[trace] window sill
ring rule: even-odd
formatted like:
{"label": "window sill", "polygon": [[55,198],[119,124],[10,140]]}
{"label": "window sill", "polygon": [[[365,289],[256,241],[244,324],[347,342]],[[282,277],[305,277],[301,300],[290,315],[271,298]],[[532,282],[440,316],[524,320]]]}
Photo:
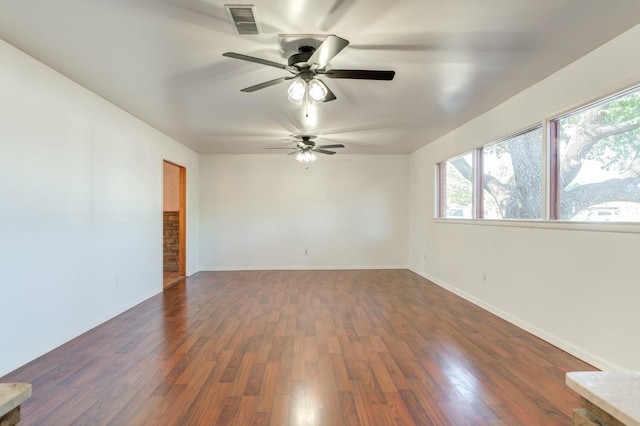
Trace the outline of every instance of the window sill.
{"label": "window sill", "polygon": [[561,230],[582,231],[620,233],[640,233],[640,223],[636,222],[589,222],[567,221],[545,221],[541,220],[537,221],[527,220],[503,220],[481,219],[465,219],[443,218],[432,218],[433,223],[446,224],[472,225],[504,227],[532,228]]}

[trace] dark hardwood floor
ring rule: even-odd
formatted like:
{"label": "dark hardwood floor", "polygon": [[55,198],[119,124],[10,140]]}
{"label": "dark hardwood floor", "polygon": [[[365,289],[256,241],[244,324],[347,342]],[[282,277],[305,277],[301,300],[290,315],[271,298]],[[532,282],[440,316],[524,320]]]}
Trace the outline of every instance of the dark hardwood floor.
{"label": "dark hardwood floor", "polygon": [[570,424],[571,410],[578,406],[578,397],[563,384],[566,371],[595,369],[581,361],[406,270],[358,271],[260,271],[199,273],[5,377],[2,382],[32,382],[34,395],[22,408],[23,425],[111,424],[116,425],[353,425],[541,425]]}
{"label": "dark hardwood floor", "polygon": [[166,288],[171,286],[185,279],[186,277],[181,275],[177,272],[170,272],[164,271],[163,274],[163,288],[167,289]]}

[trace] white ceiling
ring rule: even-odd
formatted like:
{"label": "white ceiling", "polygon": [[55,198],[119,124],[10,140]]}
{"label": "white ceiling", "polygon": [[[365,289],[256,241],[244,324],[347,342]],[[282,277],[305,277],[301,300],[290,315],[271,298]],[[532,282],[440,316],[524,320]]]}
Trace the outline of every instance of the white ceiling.
{"label": "white ceiling", "polygon": [[[0,0],[0,37],[199,153],[279,153],[283,151],[264,151],[265,147],[286,146],[283,139],[292,134],[312,133],[343,142],[347,147],[342,153],[409,153],[496,105],[640,22],[640,0],[253,0],[263,33],[258,36],[236,36],[220,0]],[[283,70],[221,56],[228,50],[286,64],[286,60],[280,52],[279,34],[336,34],[352,43],[333,59],[327,68],[390,69],[397,71],[394,81],[377,81],[325,79],[338,100],[309,107],[307,118],[303,108],[287,101],[287,83],[244,94],[239,89],[289,74]]]}

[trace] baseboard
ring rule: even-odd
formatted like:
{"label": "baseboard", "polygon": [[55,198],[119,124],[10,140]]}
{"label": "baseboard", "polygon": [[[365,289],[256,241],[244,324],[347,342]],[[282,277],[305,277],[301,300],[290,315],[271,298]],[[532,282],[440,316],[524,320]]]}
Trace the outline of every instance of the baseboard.
{"label": "baseboard", "polygon": [[98,326],[158,294],[162,292],[162,288],[145,293],[113,310],[106,313],[88,322],[84,322],[82,326],[61,335],[54,339],[43,344],[17,359],[8,362],[0,367],[0,377],[4,376],[36,359]]}
{"label": "baseboard", "polygon": [[514,325],[536,336],[593,366],[601,370],[614,371],[626,371],[621,367],[609,362],[578,346],[515,316],[457,288],[436,277],[430,275],[411,267],[407,268],[426,279],[476,305]]}
{"label": "baseboard", "polygon": [[200,271],[204,272],[227,271],[258,271],[262,270],[267,271],[292,270],[373,270],[396,269],[409,269],[408,265],[335,265],[331,266],[321,265],[307,265],[305,266],[205,266],[200,268]]}

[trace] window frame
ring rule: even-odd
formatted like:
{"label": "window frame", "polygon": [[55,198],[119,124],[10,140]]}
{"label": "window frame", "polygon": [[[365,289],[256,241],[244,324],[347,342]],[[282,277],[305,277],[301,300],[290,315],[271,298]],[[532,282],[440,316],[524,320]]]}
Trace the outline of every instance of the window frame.
{"label": "window frame", "polygon": [[559,187],[560,181],[559,175],[560,165],[560,155],[558,139],[559,137],[559,128],[558,121],[610,102],[614,100],[635,92],[640,93],[640,83],[637,83],[617,91],[599,96],[595,99],[585,103],[581,103],[573,108],[567,109],[544,120],[544,124],[547,128],[548,139],[546,144],[549,154],[546,159],[547,176],[549,183],[544,200],[548,202],[548,216],[546,221],[567,224],[574,224],[579,223],[591,226],[615,224],[623,226],[636,225],[640,225],[640,219],[632,221],[595,222],[564,219],[560,218],[561,191]]}
{"label": "window frame", "polygon": [[500,144],[539,129],[542,135],[541,146],[541,188],[542,192],[541,197],[541,215],[539,219],[517,219],[513,218],[507,219],[490,219],[488,220],[503,221],[507,220],[518,221],[527,221],[538,222],[546,220],[546,215],[545,200],[546,196],[545,181],[545,136],[545,128],[544,123],[539,123],[530,126],[504,137],[492,141],[481,146],[478,150],[480,152],[479,157],[480,171],[476,177],[479,181],[478,191],[480,203],[477,207],[480,214],[478,217],[484,219],[484,152],[485,148]]}

